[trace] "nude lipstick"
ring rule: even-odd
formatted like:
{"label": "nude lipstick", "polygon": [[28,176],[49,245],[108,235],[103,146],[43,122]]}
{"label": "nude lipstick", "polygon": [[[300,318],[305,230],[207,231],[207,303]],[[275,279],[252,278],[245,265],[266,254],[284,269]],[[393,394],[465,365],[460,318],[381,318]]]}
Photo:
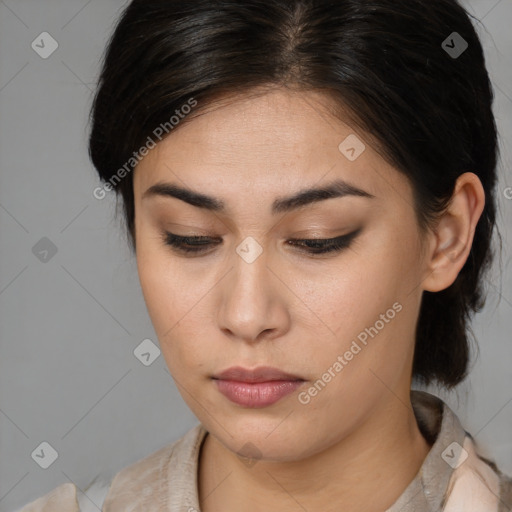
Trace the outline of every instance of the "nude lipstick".
{"label": "nude lipstick", "polygon": [[236,404],[244,407],[253,408],[261,408],[274,404],[300,387],[306,381],[300,377],[284,372],[276,368],[268,367],[260,367],[252,370],[241,367],[232,367],[212,377],[219,391],[231,401]]}

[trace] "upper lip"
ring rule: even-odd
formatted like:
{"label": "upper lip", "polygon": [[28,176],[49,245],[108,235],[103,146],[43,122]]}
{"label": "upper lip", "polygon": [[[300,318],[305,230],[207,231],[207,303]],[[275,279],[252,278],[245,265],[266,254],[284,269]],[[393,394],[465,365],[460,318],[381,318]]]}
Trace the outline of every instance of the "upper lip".
{"label": "upper lip", "polygon": [[285,381],[290,381],[305,380],[300,377],[283,371],[277,368],[269,367],[260,367],[253,369],[248,369],[238,366],[229,368],[213,376],[214,379],[229,380],[254,383],[261,382],[276,381],[280,380]]}

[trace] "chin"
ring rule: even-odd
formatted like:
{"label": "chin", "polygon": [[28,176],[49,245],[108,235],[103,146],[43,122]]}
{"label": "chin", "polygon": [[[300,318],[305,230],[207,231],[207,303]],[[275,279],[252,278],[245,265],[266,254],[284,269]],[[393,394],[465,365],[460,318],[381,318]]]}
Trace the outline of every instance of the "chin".
{"label": "chin", "polygon": [[[253,459],[253,463],[258,460],[281,462],[300,460],[314,453],[315,449],[310,444],[312,440],[311,429],[305,429],[302,433],[291,420],[283,420],[289,414],[287,412],[278,419],[250,418],[240,418],[235,423],[218,417],[218,422],[213,422],[211,431],[208,424],[207,429],[224,447],[243,458]],[[218,427],[220,423],[224,428]],[[289,424],[284,428],[285,423]]]}

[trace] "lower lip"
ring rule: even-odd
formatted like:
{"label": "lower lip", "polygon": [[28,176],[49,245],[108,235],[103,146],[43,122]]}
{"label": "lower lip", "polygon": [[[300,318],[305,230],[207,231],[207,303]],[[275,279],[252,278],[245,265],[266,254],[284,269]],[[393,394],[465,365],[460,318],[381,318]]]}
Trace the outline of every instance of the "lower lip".
{"label": "lower lip", "polygon": [[265,407],[273,404],[294,391],[304,383],[304,381],[271,381],[255,383],[214,379],[220,392],[225,395],[228,399],[237,404],[245,407],[258,408]]}

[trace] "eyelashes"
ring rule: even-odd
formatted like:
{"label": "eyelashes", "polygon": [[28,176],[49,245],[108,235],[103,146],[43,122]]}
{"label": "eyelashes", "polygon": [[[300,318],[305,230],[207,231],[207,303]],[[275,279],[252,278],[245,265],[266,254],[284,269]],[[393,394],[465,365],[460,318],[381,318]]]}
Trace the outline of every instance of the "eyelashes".
{"label": "eyelashes", "polygon": [[[336,254],[345,249],[349,248],[352,242],[361,232],[361,228],[351,233],[339,237],[328,239],[293,239],[287,240],[287,244],[297,248],[298,252],[310,254],[311,255]],[[191,256],[200,255],[207,252],[212,252],[214,246],[222,244],[222,239],[200,236],[180,236],[170,232],[166,231],[163,234],[164,244],[171,247],[174,252]]]}

